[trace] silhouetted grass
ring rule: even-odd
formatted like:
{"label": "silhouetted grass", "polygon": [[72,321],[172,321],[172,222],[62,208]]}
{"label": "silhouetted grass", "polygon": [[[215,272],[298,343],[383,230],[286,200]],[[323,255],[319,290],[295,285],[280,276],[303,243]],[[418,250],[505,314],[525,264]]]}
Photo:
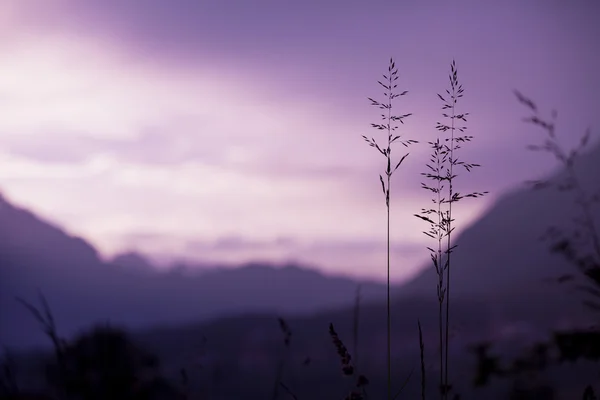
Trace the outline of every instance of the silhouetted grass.
{"label": "silhouetted grass", "polygon": [[66,345],[66,341],[59,337],[54,317],[52,313],[49,305],[41,290],[38,290],[39,299],[42,306],[42,310],[25,300],[17,297],[16,300],[26,308],[31,313],[41,326],[44,333],[50,340],[53,346],[54,353],[58,367],[58,372],[56,377],[58,390],[63,390],[62,396],[66,399],[70,399],[70,395],[65,389],[67,386],[67,369],[65,357]]}
{"label": "silhouetted grass", "polygon": [[[578,146],[567,152],[559,142],[556,131],[557,110],[552,110],[550,120],[541,116],[536,103],[515,90],[517,100],[531,111],[532,115],[523,120],[542,129],[547,139],[540,145],[527,145],[528,150],[550,153],[566,171],[566,177],[561,181],[533,181],[534,188],[540,189],[554,186],[559,191],[573,193],[573,200],[580,213],[573,218],[574,227],[550,227],[543,238],[551,240],[551,251],[561,254],[578,269],[587,281],[588,285],[577,285],[578,289],[591,296],[596,300],[583,300],[584,306],[600,313],[600,232],[592,213],[592,208],[600,203],[600,190],[591,194],[584,187],[575,168],[579,155],[588,146],[591,136],[591,128],[587,129],[581,138]],[[560,353],[557,362],[574,361],[581,359],[588,359],[596,362],[600,361],[600,326],[594,326],[589,330],[579,330],[554,333],[554,342]],[[596,399],[593,387],[589,384],[583,391],[583,399]],[[570,282],[572,276],[566,277],[559,277],[559,283]]]}
{"label": "silhouetted grass", "polygon": [[4,350],[4,355],[2,361],[0,365],[0,394],[6,396],[16,396],[20,393],[20,389],[16,379],[16,364],[14,356],[6,347]]}
{"label": "silhouetted grass", "polygon": [[[451,254],[456,247],[451,240],[452,234],[455,228],[452,213],[453,204],[465,198],[478,198],[489,192],[473,192],[466,194],[462,194],[455,190],[453,182],[457,175],[455,168],[462,167],[469,172],[480,164],[462,162],[455,154],[463,144],[471,141],[474,136],[466,135],[456,135],[456,131],[463,133],[467,130],[466,126],[458,124],[467,121],[468,113],[458,113],[456,107],[459,99],[463,97],[464,90],[458,79],[458,71],[453,60],[449,76],[450,88],[444,96],[438,94],[439,99],[443,102],[443,117],[449,120],[448,125],[440,122],[436,123],[436,129],[442,133],[448,132],[449,136],[442,140],[438,137],[435,141],[429,143],[432,149],[430,161],[426,166],[428,171],[421,174],[434,182],[431,186],[422,182],[423,188],[433,193],[434,208],[421,209],[421,214],[415,214],[415,216],[429,223],[431,228],[423,233],[438,242],[436,248],[428,247],[433,265],[438,276],[437,289],[437,294],[439,306],[438,315],[440,358],[440,381],[439,385],[442,398],[446,399],[451,389],[448,379],[449,362],[448,357],[449,340],[450,276]],[[445,301],[445,322],[443,316],[443,309]],[[442,242],[446,239],[445,248]],[[444,282],[444,272],[446,276]]]}
{"label": "silhouetted grass", "polygon": [[[51,341],[54,347],[54,361],[46,365],[46,379],[55,392],[55,400],[148,400],[153,399],[176,400],[188,398],[179,392],[157,372],[160,362],[156,356],[137,346],[123,329],[112,327],[107,324],[95,326],[88,332],[84,332],[70,342],[59,338],[53,314],[45,297],[40,291],[39,295],[43,312],[36,306],[22,299],[16,298],[41,324],[46,335]],[[49,397],[21,393],[17,391],[12,399],[21,400]],[[182,370],[183,380],[187,379],[186,372]]]}
{"label": "silhouetted grass", "polygon": [[[570,262],[580,270],[592,286],[580,286],[579,288],[600,300],[600,233],[592,213],[592,207],[600,203],[600,189],[595,193],[589,193],[582,184],[575,168],[578,157],[588,144],[591,137],[591,130],[588,128],[581,138],[579,145],[570,151],[565,150],[558,141],[555,126],[558,113],[553,109],[550,120],[540,116],[538,108],[535,103],[517,91],[514,91],[518,101],[526,106],[533,114],[523,120],[542,129],[546,136],[546,140],[540,145],[528,145],[527,149],[532,151],[549,153],[559,162],[566,172],[566,178],[557,182],[539,180],[531,182],[535,189],[554,187],[559,191],[573,193],[573,200],[579,211],[579,215],[574,216],[573,220],[575,224],[572,228],[551,226],[544,237],[552,242],[551,247],[552,251],[562,254]],[[586,300],[585,305],[600,312],[600,303]],[[568,281],[567,277],[562,277],[562,281]]]}
{"label": "silhouetted grass", "polygon": [[[292,394],[291,390],[282,382],[284,369],[287,356],[291,343],[292,332],[287,322],[282,318],[280,317],[278,318],[279,326],[283,336],[284,348],[284,352],[278,364],[275,382],[271,399],[274,400],[278,399],[279,388],[282,387],[286,390],[287,393]],[[294,399],[297,396],[293,395]]]}
{"label": "silhouetted grass", "polygon": [[386,302],[387,316],[387,394],[388,400],[392,400],[391,341],[391,320],[390,297],[390,212],[391,178],[393,174],[399,167],[409,154],[409,153],[404,154],[393,167],[391,155],[392,151],[392,144],[398,142],[405,147],[418,142],[410,139],[403,140],[395,131],[400,127],[396,124],[399,123],[403,124],[405,119],[412,115],[412,113],[400,114],[392,115],[393,104],[393,100],[399,97],[406,95],[407,91],[397,92],[398,70],[392,57],[389,63],[387,74],[383,74],[383,82],[378,80],[378,84],[385,89],[384,95],[385,99],[381,102],[368,97],[372,105],[378,107],[382,112],[381,117],[382,123],[371,123],[372,127],[380,131],[385,131],[388,140],[381,145],[372,137],[363,136],[364,140],[386,158],[386,166],[384,172],[385,178],[384,180],[383,175],[379,175],[387,211],[387,298]]}
{"label": "silhouetted grass", "polygon": [[343,376],[352,377],[356,376],[356,380],[354,386],[344,400],[362,400],[367,399],[366,387],[370,381],[363,375],[357,374],[351,355],[336,331],[333,324],[330,324],[329,329],[329,334],[337,352],[341,363],[341,369]]}
{"label": "silhouetted grass", "polygon": [[424,355],[425,348],[423,340],[422,331],[420,321],[418,321],[419,340],[420,350],[420,354],[421,376],[421,396],[422,400],[425,400],[426,396],[425,397],[426,389],[426,383],[425,358],[425,353]]}
{"label": "silhouetted grass", "polygon": [[359,330],[360,306],[361,299],[360,294],[360,290],[361,288],[360,283],[357,287],[353,311],[353,352],[355,360],[355,364],[358,371],[358,352]]}

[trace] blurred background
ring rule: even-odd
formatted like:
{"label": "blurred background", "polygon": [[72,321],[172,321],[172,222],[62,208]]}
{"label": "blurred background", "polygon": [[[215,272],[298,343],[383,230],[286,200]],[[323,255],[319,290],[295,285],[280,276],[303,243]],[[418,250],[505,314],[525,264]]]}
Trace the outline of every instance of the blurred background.
{"label": "blurred background", "polygon": [[[579,189],[592,196],[599,190],[600,150],[598,129],[600,52],[598,48],[600,6],[592,1],[474,2],[312,1],[4,0],[0,7],[0,342],[14,358],[18,387],[47,392],[48,378],[40,371],[52,344],[24,303],[41,307],[39,292],[49,302],[59,335],[74,343],[98,324],[120,340],[131,340],[160,359],[160,373],[174,388],[219,399],[264,398],[272,393],[280,359],[285,355],[285,381],[300,398],[343,397],[353,385],[343,380],[327,328],[332,321],[341,337],[351,342],[354,320],[359,321],[358,363],[369,377],[371,395],[385,392],[386,207],[378,175],[384,172],[386,159],[365,144],[362,134],[383,142],[386,134],[370,127],[382,118],[366,97],[384,100],[380,81],[392,56],[399,71],[398,91],[409,91],[394,102],[395,113],[413,113],[398,130],[404,139],[419,140],[419,145],[393,147],[393,160],[411,152],[393,177],[391,192],[391,275],[393,287],[394,360],[399,386],[413,369],[404,394],[412,399],[420,390],[418,318],[423,326],[431,388],[435,393],[437,324],[436,278],[427,248],[436,244],[424,234],[427,224],[413,216],[431,205],[431,193],[421,187],[431,152],[427,143],[442,135],[434,128],[444,112],[437,94],[449,89],[450,63],[455,60],[465,93],[456,110],[469,113],[466,132],[475,138],[458,151],[462,160],[483,165],[469,173],[461,169],[454,185],[459,192],[490,191],[484,198],[463,200],[454,207],[456,250],[453,260],[451,378],[463,398],[503,398],[522,381],[553,389],[553,398],[580,398],[587,384],[600,382],[600,368],[590,360],[505,374],[474,390],[477,355],[468,349],[487,341],[507,365],[539,343],[550,343],[560,329],[581,332],[599,319],[579,285],[590,281],[597,298],[600,284],[574,261],[550,250],[555,242],[539,239],[550,226],[577,227]],[[517,100],[514,89],[532,99],[546,120],[557,110],[556,134],[566,153],[578,147],[587,129],[592,133],[571,168],[545,152],[527,152],[526,145],[545,143],[544,129],[522,122],[532,111]],[[525,181],[548,178],[560,183],[574,172],[578,178],[576,191],[532,190]],[[290,348],[286,346],[276,317],[284,317],[293,333]],[[594,202],[587,218],[600,227],[600,207]],[[585,231],[582,252],[592,251],[593,231]],[[357,286],[362,311],[355,317]]]}

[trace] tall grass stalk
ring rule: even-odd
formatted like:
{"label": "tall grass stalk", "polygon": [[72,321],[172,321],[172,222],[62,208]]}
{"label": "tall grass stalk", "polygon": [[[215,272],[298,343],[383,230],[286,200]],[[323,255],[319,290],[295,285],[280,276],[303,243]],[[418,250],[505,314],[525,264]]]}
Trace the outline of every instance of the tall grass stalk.
{"label": "tall grass stalk", "polygon": [[386,158],[386,168],[384,172],[386,177],[385,181],[382,174],[379,176],[385,198],[387,213],[387,328],[387,390],[388,400],[392,400],[391,347],[391,322],[390,299],[390,206],[391,178],[393,174],[407,157],[408,153],[401,157],[397,164],[392,168],[391,152],[393,143],[398,142],[407,147],[411,144],[418,142],[414,140],[400,140],[401,136],[394,133],[398,128],[397,122],[404,123],[404,119],[412,115],[412,113],[397,115],[392,115],[392,106],[393,100],[408,93],[407,91],[396,93],[398,76],[398,70],[395,65],[393,58],[391,58],[389,63],[387,75],[383,74],[383,82],[378,80],[378,84],[385,89],[384,95],[385,99],[384,102],[377,101],[372,98],[368,98],[373,106],[375,106],[382,110],[381,118],[384,123],[371,123],[372,127],[378,130],[387,132],[387,142],[384,146],[380,146],[376,140],[363,135],[364,140]]}
{"label": "tall grass stalk", "polygon": [[358,353],[359,328],[360,310],[360,306],[361,298],[360,294],[361,290],[361,285],[359,284],[356,291],[355,297],[355,301],[353,311],[353,351],[355,363],[355,368],[358,370],[359,365],[358,360],[359,360]]}
{"label": "tall grass stalk", "polygon": [[424,352],[425,348],[423,340],[422,331],[420,321],[418,321],[419,340],[420,350],[420,354],[421,376],[421,400],[425,400],[426,375],[424,358],[425,358]]}
{"label": "tall grass stalk", "polygon": [[276,377],[274,385],[271,400],[277,400],[279,397],[279,388],[282,387],[288,394],[293,395],[291,391],[283,382],[283,376],[286,360],[290,350],[291,340],[292,336],[292,332],[287,322],[284,318],[280,317],[279,316],[278,321],[281,332],[283,336],[284,347],[284,351],[282,356],[278,363],[276,371]]}
{"label": "tall grass stalk", "polygon": [[67,372],[65,356],[66,341],[59,337],[53,313],[45,297],[38,288],[38,294],[40,302],[42,306],[42,310],[31,303],[17,296],[15,300],[28,310],[41,326],[45,335],[49,338],[52,343],[55,357],[59,368],[59,390],[63,391],[62,395],[64,399],[70,399],[70,393],[66,390],[67,386]]}
{"label": "tall grass stalk", "polygon": [[[463,143],[471,141],[474,136],[460,135],[466,131],[467,127],[459,124],[467,121],[468,113],[458,113],[456,107],[458,100],[463,97],[464,90],[458,79],[456,64],[452,60],[449,78],[450,82],[450,89],[445,90],[445,95],[437,94],[438,98],[443,101],[442,116],[448,120],[448,125],[437,121],[436,128],[440,133],[448,132],[449,136],[442,140],[438,137],[434,142],[428,142],[433,151],[426,172],[422,173],[425,178],[435,181],[430,185],[422,183],[423,188],[433,193],[432,201],[436,206],[428,209],[422,209],[420,214],[415,214],[415,216],[429,223],[431,228],[423,233],[437,241],[437,248],[427,247],[430,252],[431,258],[438,277],[437,287],[440,358],[440,390],[442,399],[447,399],[451,388],[448,378],[449,362],[450,281],[450,266],[451,254],[456,247],[452,245],[452,234],[455,228],[452,213],[453,204],[467,197],[478,198],[489,192],[473,192],[465,195],[455,191],[453,182],[456,177],[455,167],[462,166],[468,172],[481,165],[459,160],[455,155]],[[445,322],[444,319],[444,301],[445,303]],[[443,246],[446,238],[445,250]]]}

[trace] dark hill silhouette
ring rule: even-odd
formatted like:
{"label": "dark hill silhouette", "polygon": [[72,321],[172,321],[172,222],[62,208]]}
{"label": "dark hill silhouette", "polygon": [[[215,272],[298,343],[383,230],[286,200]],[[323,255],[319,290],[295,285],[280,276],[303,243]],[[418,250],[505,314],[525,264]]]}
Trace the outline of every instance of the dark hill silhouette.
{"label": "dark hill silhouette", "polygon": [[[549,251],[550,242],[539,240],[549,226],[565,227],[572,223],[572,217],[579,211],[575,208],[572,192],[560,192],[553,187],[535,190],[525,186],[500,197],[487,213],[461,234],[455,242],[458,246],[452,256],[451,285],[452,296],[473,296],[512,297],[538,295],[545,296],[554,295],[564,297],[568,291],[568,285],[551,285],[547,280],[576,272],[575,268],[560,256]],[[584,187],[592,193],[600,190],[600,144],[596,144],[590,151],[581,154],[574,166]],[[436,276],[432,266],[426,265],[422,273],[401,288],[400,293],[412,296],[428,293],[435,297]],[[549,176],[554,182],[565,176],[565,170],[559,169]],[[600,203],[594,209],[596,220],[600,227]]]}
{"label": "dark hill silhouette", "polygon": [[[12,346],[21,346],[46,343],[35,321],[23,307],[14,300],[15,295],[36,302],[38,288],[42,290],[55,313],[60,332],[65,335],[71,335],[90,324],[108,320],[132,328],[165,324],[199,321],[226,315],[256,312],[308,313],[352,303],[357,283],[349,278],[329,277],[297,265],[265,265],[254,263],[227,269],[212,269],[190,276],[176,271],[158,272],[141,256],[133,254],[119,256],[111,263],[102,261],[93,247],[82,239],[69,235],[56,226],[42,220],[29,211],[13,206],[4,196],[0,199],[0,344]],[[365,299],[371,300],[385,297],[385,285],[365,281],[362,285]]]}

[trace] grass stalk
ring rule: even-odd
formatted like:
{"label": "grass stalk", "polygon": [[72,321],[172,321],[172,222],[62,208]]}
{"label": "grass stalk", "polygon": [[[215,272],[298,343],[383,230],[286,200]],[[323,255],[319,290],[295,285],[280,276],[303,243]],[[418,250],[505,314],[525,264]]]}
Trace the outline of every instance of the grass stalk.
{"label": "grass stalk", "polygon": [[[422,173],[425,178],[433,180],[435,184],[422,183],[422,188],[432,192],[435,207],[427,209],[422,209],[420,214],[415,214],[415,216],[429,223],[431,228],[423,233],[437,241],[437,249],[427,247],[430,252],[432,262],[438,277],[437,287],[440,358],[440,390],[442,399],[447,399],[451,388],[448,375],[449,367],[450,287],[450,266],[451,254],[455,248],[452,244],[452,234],[455,228],[452,214],[453,204],[467,197],[478,198],[489,192],[473,192],[465,195],[455,192],[453,182],[456,177],[455,167],[462,166],[468,172],[481,165],[460,161],[455,155],[455,151],[461,148],[461,144],[473,140],[471,135],[456,136],[456,131],[464,133],[467,127],[457,125],[457,121],[467,122],[468,113],[456,113],[456,105],[459,98],[463,97],[464,90],[458,79],[456,64],[452,60],[449,78],[450,82],[450,90],[446,89],[446,95],[437,94],[443,102],[443,117],[449,119],[449,125],[437,122],[436,129],[440,132],[449,132],[449,137],[445,138],[442,143],[439,137],[434,141],[429,143],[433,151],[426,172]],[[448,182],[447,189],[447,198],[444,194],[445,187],[444,182]],[[445,237],[446,241],[445,250],[442,250],[442,242]]]}
{"label": "grass stalk", "polygon": [[59,368],[59,389],[65,391],[62,394],[65,399],[69,399],[70,395],[67,390],[67,371],[65,357],[65,352],[66,342],[59,337],[55,321],[54,316],[46,299],[40,290],[38,290],[39,299],[42,306],[42,310],[31,303],[17,296],[15,300],[28,310],[32,316],[36,319],[41,326],[45,335],[49,338],[52,343],[55,357]]}
{"label": "grass stalk", "polygon": [[452,102],[451,107],[452,113],[451,117],[450,140],[449,158],[448,183],[448,191],[449,195],[447,221],[448,227],[447,234],[446,263],[445,267],[446,271],[446,313],[445,336],[445,354],[444,377],[444,385],[442,390],[445,399],[447,400],[449,388],[448,375],[449,353],[449,335],[450,313],[450,271],[452,220],[452,209],[454,190],[453,186],[454,146],[455,142],[454,140],[456,111],[455,107],[456,103],[456,96],[455,87],[458,83],[456,68],[453,60],[452,67],[452,73],[450,79],[452,90]]}
{"label": "grass stalk", "polygon": [[358,362],[359,359],[358,354],[359,329],[360,307],[361,296],[360,295],[361,287],[360,283],[357,287],[355,298],[355,302],[353,312],[353,352],[355,363],[355,368],[358,370],[359,363]]}
{"label": "grass stalk", "polygon": [[278,363],[276,371],[276,376],[273,388],[271,399],[276,400],[279,398],[279,388],[282,387],[287,393],[291,393],[291,390],[282,383],[285,364],[290,348],[291,342],[292,332],[287,322],[284,318],[280,317],[278,319],[279,326],[283,336],[284,347],[284,351]]}
{"label": "grass stalk", "polygon": [[420,321],[418,321],[419,340],[420,350],[420,354],[421,376],[421,396],[422,400],[425,400],[426,394],[425,396],[426,390],[426,376],[424,356],[424,352],[425,348],[423,340],[422,331]]}
{"label": "grass stalk", "polygon": [[393,396],[392,391],[391,350],[391,318],[390,295],[390,211],[391,177],[408,155],[408,153],[403,156],[392,170],[391,152],[392,148],[391,145],[397,141],[407,147],[411,144],[418,142],[411,140],[400,140],[400,135],[393,134],[398,128],[397,122],[404,123],[404,119],[412,115],[412,113],[397,115],[392,115],[392,103],[395,98],[406,95],[407,91],[396,93],[398,74],[398,70],[395,65],[393,58],[391,58],[389,63],[387,75],[383,75],[384,80],[377,83],[385,89],[384,95],[385,99],[383,103],[370,98],[371,105],[375,106],[382,110],[381,118],[385,123],[372,123],[371,126],[378,130],[387,131],[387,141],[386,146],[380,146],[374,138],[369,138],[363,135],[364,140],[386,158],[385,182],[382,175],[379,176],[385,198],[387,211],[387,299],[386,303],[387,335],[387,394],[388,400],[392,400]]}

